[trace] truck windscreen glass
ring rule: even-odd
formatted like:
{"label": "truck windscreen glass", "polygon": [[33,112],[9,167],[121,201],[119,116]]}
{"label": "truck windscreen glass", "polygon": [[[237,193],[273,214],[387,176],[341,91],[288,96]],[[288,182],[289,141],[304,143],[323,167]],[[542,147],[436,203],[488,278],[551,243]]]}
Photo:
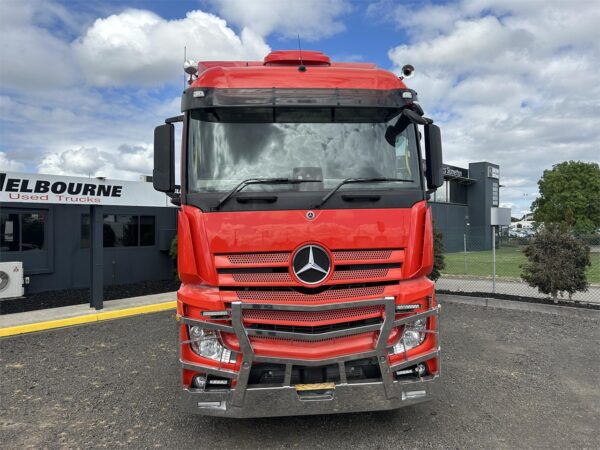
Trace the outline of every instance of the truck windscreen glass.
{"label": "truck windscreen glass", "polygon": [[190,192],[214,192],[229,191],[244,179],[277,177],[296,179],[313,179],[315,183],[289,184],[258,184],[247,187],[245,191],[328,191],[347,178],[398,178],[415,181],[382,183],[365,183],[344,186],[339,190],[400,189],[420,187],[419,162],[414,125],[407,125],[404,129],[395,126],[391,140],[388,132],[396,123],[400,110],[377,108],[216,108],[192,111],[189,126],[188,157],[188,188]]}

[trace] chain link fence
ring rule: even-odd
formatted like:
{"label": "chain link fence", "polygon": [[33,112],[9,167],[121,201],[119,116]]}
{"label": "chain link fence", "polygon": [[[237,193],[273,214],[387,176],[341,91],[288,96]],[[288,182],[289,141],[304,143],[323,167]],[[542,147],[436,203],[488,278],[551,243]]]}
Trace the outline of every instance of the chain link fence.
{"label": "chain link fence", "polygon": [[[497,227],[493,232],[491,227],[482,228],[472,227],[467,230],[444,230],[445,266],[436,287],[438,291],[452,293],[483,294],[502,296],[513,296],[535,298],[549,298],[546,294],[540,293],[536,287],[531,287],[521,277],[522,265],[528,262],[523,250],[534,235],[534,230],[511,230],[507,227]],[[589,246],[592,265],[586,273],[589,286],[587,291],[573,294],[571,301],[600,304],[600,236],[581,238],[584,243]],[[568,296],[558,299],[569,301]]]}

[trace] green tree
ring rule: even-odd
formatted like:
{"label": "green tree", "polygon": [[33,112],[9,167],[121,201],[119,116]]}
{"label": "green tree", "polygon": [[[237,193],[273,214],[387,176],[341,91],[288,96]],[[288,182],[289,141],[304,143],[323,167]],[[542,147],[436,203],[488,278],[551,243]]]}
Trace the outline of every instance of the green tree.
{"label": "green tree", "polygon": [[538,183],[540,195],[532,204],[532,210],[534,214],[534,220],[539,223],[562,223],[572,228],[577,233],[591,232],[600,226],[600,166],[596,163],[587,163],[579,161],[567,161],[556,165],[550,170],[545,170]]}
{"label": "green tree", "polygon": [[566,292],[571,297],[574,292],[587,290],[586,268],[591,266],[590,249],[568,231],[564,224],[545,224],[523,250],[529,262],[521,266],[522,270],[521,276],[531,287],[537,287],[540,292],[551,295],[555,302],[559,293],[562,297]]}
{"label": "green tree", "polygon": [[176,236],[172,239],[169,250],[169,255],[170,255],[172,259],[176,260],[177,259],[178,249],[178,242],[177,235],[174,235]]}
{"label": "green tree", "polygon": [[431,280],[436,281],[440,278],[441,272],[445,267],[445,255],[444,257],[445,250],[443,242],[443,236],[441,232],[434,228],[433,231],[434,262],[433,267],[431,272],[428,276]]}
{"label": "green tree", "polygon": [[177,266],[178,244],[178,238],[176,234],[175,236],[172,240],[170,245],[169,252],[170,257],[174,260],[174,266],[173,270],[174,276],[177,281],[179,281],[178,271]]}

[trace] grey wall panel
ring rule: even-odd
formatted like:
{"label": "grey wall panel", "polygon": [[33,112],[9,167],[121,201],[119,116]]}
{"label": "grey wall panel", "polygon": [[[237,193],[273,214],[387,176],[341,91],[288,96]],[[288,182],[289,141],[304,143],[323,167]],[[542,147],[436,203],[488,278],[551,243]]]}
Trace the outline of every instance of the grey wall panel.
{"label": "grey wall panel", "polygon": [[434,225],[437,230],[441,231],[443,235],[444,245],[447,252],[463,251],[464,234],[467,233],[466,220],[468,212],[467,206],[461,205],[442,203],[431,203]]}
{"label": "grey wall panel", "polygon": [[[44,209],[49,211],[49,221],[46,229],[48,246],[49,269],[40,274],[39,265],[25,252],[0,252],[0,261],[23,261],[25,276],[29,276],[31,282],[26,288],[26,293],[31,293],[64,289],[89,287],[90,279],[90,248],[81,248],[81,216],[89,213],[89,207],[76,205],[43,205],[14,203],[9,208],[30,209]],[[104,277],[105,285],[122,284],[145,281],[170,279],[173,275],[173,262],[168,253],[159,249],[159,230],[170,230],[174,233],[177,227],[177,208],[104,206],[104,214],[155,215],[155,245],[144,247],[117,247],[104,249]]]}

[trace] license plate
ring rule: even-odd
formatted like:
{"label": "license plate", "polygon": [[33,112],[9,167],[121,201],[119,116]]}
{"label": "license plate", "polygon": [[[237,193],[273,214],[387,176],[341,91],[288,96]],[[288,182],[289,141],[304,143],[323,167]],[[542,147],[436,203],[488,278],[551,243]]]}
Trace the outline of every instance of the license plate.
{"label": "license plate", "polygon": [[326,390],[330,390],[335,389],[335,383],[333,382],[329,382],[327,383],[321,383],[303,384],[299,384],[295,385],[296,392],[297,391],[305,391]]}

